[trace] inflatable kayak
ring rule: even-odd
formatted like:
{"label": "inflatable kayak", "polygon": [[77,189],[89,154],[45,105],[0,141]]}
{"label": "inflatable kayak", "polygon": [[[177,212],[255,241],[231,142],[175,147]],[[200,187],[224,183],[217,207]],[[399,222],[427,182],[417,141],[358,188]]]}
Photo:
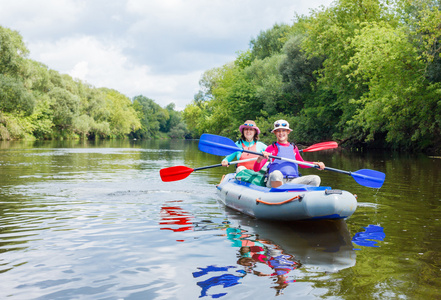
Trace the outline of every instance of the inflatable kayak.
{"label": "inflatable kayak", "polygon": [[356,198],[352,193],[342,190],[337,190],[325,186],[315,187],[306,185],[292,184],[285,184],[277,188],[269,188],[256,185],[235,179],[235,174],[231,173],[226,175],[217,187],[217,191],[220,198],[224,205],[238,211],[255,218],[265,220],[285,221],[308,220],[341,219],[347,218],[353,214],[357,207],[357,202]]}

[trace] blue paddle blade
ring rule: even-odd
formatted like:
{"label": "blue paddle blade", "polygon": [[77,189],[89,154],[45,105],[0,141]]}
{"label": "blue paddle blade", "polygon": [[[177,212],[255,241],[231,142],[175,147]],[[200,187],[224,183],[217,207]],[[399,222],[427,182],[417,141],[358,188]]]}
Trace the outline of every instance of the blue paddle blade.
{"label": "blue paddle blade", "polygon": [[362,169],[355,172],[351,172],[351,175],[357,183],[364,186],[374,188],[381,188],[384,182],[386,174],[378,171],[367,169]]}
{"label": "blue paddle blade", "polygon": [[225,137],[209,134],[203,134],[200,138],[198,146],[199,150],[211,154],[221,156],[225,156],[238,151],[242,151],[242,149],[237,146],[231,139]]}

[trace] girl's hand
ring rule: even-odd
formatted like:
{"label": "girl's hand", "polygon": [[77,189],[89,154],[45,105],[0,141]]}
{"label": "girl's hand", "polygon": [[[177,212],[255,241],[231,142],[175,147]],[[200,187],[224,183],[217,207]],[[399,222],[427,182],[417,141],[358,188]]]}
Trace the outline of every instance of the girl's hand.
{"label": "girl's hand", "polygon": [[325,168],[325,164],[322,162],[314,162],[315,166],[316,165],[320,167],[317,169],[321,170],[324,170]]}
{"label": "girl's hand", "polygon": [[262,154],[264,156],[259,156],[257,159],[257,163],[259,163],[263,160],[265,159],[269,159],[269,155],[271,154],[265,151],[263,151]]}

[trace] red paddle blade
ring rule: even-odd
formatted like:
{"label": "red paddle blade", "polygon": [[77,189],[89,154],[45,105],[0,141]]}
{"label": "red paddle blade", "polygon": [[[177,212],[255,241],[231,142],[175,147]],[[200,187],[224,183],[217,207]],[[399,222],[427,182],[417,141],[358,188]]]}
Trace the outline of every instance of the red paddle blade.
{"label": "red paddle blade", "polygon": [[324,150],[336,148],[338,147],[338,144],[335,142],[333,141],[329,141],[331,142],[324,142],[315,144],[302,150],[302,152],[311,152]]}
{"label": "red paddle blade", "polygon": [[166,182],[175,181],[181,180],[189,176],[194,170],[194,169],[184,166],[172,166],[174,167],[165,168],[160,170],[160,174],[162,181]]}

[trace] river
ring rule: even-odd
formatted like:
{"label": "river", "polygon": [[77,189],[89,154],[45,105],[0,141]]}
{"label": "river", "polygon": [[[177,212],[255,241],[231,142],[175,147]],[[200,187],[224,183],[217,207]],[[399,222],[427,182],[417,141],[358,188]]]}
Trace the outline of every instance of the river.
{"label": "river", "polygon": [[[214,168],[193,172],[185,179],[172,182],[161,182],[159,169],[179,165],[195,168],[220,163],[220,158],[197,150],[198,141],[125,141],[0,142],[0,299],[300,299],[440,299],[441,292],[441,157],[384,152],[354,152],[338,149],[302,154],[305,160],[320,160],[330,167],[351,171],[371,169],[386,173],[385,183],[380,190],[360,186],[350,175],[310,169],[303,173],[321,175],[323,185],[352,192],[358,196],[358,208],[350,218],[340,221],[280,223],[259,221],[226,208],[219,203],[215,187],[222,175],[235,168]],[[282,275],[276,264],[284,266]]]}

